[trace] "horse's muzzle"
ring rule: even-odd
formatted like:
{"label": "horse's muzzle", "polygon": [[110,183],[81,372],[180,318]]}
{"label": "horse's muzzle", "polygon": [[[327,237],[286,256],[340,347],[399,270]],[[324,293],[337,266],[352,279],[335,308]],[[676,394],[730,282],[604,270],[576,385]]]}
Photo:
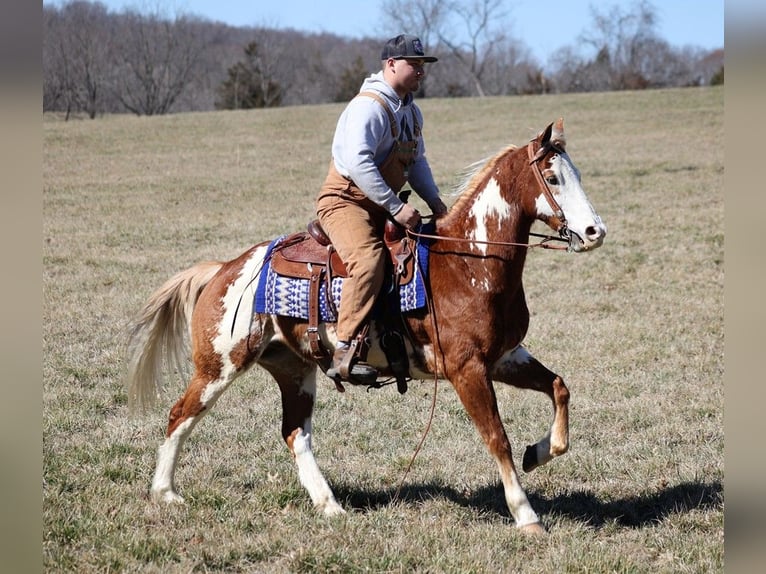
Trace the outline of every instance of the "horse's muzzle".
{"label": "horse's muzzle", "polygon": [[582,234],[580,234],[570,229],[566,230],[569,241],[569,251],[582,252],[593,250],[601,246],[607,233],[607,227],[603,222],[599,221],[593,225],[587,227]]}

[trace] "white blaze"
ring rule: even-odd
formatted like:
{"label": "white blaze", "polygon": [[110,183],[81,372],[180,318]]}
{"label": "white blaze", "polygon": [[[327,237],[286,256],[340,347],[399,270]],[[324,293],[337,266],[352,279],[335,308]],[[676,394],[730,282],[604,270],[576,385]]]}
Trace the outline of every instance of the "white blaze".
{"label": "white blaze", "polygon": [[[580,183],[580,173],[572,163],[568,155],[564,153],[555,155],[551,160],[550,167],[558,180],[558,184],[550,186],[554,197],[559,204],[566,218],[569,229],[581,237],[585,237],[587,228],[603,227],[603,223],[589,201]],[[542,193],[536,198],[536,207],[539,214],[548,216],[552,216],[553,212],[548,202]]]}

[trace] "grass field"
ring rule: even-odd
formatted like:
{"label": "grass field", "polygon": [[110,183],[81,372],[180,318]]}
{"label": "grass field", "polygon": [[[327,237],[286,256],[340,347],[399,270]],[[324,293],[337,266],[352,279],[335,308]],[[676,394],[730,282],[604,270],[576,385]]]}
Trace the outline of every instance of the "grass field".
{"label": "grass field", "polygon": [[[173,508],[148,501],[148,489],[168,410],[186,383],[170,376],[159,408],[142,418],[130,418],[123,381],[126,326],[150,293],[172,274],[203,259],[232,259],[252,244],[303,227],[313,215],[313,201],[326,170],[338,105],[61,122],[56,117],[43,118],[44,398],[44,565],[47,572],[719,572],[723,570],[723,357],[724,209],[723,88],[422,101],[429,158],[447,203],[462,168],[510,143],[523,144],[558,116],[564,116],[570,156],[581,170],[585,189],[610,230],[603,248],[589,254],[531,251],[524,276],[532,324],[525,344],[536,357],[564,377],[571,391],[571,452],[521,479],[550,534],[544,539],[530,539],[517,532],[506,508],[496,467],[448,383],[439,384],[433,425],[397,500],[392,500],[427,423],[434,382],[413,383],[403,397],[392,387],[369,393],[354,387],[342,396],[322,377],[315,421],[316,456],[348,515],[331,519],[315,514],[279,435],[279,393],[263,371],[254,370],[238,380],[193,433],[182,456],[176,481],[188,504]],[[544,395],[497,386],[501,412],[519,465],[524,446],[539,439],[550,425],[550,404]]]}

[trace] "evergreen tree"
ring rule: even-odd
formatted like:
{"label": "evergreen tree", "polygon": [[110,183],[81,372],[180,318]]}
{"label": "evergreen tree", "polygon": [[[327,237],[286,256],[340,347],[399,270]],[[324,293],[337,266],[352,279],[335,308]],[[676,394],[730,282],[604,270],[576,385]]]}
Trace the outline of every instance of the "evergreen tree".
{"label": "evergreen tree", "polygon": [[357,56],[352,65],[344,69],[338,81],[337,88],[334,97],[334,101],[339,102],[345,102],[349,101],[356,96],[364,80],[368,74],[367,69],[361,56]]}
{"label": "evergreen tree", "polygon": [[223,82],[218,90],[220,99],[215,104],[217,109],[246,109],[270,107],[278,107],[282,100],[282,91],[279,84],[265,73],[257,42],[253,41],[248,44],[245,49],[245,60],[237,63],[228,69],[228,79]]}

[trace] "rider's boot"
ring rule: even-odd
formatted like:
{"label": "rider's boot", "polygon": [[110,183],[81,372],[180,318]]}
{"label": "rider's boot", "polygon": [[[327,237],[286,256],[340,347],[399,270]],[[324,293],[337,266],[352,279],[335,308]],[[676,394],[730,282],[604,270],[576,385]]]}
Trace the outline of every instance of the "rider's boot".
{"label": "rider's boot", "polygon": [[367,385],[374,385],[378,376],[377,370],[372,366],[365,362],[360,361],[355,357],[359,339],[355,339],[350,346],[347,342],[338,342],[333,357],[332,363],[326,372],[327,376],[337,381],[346,381],[352,384]]}

